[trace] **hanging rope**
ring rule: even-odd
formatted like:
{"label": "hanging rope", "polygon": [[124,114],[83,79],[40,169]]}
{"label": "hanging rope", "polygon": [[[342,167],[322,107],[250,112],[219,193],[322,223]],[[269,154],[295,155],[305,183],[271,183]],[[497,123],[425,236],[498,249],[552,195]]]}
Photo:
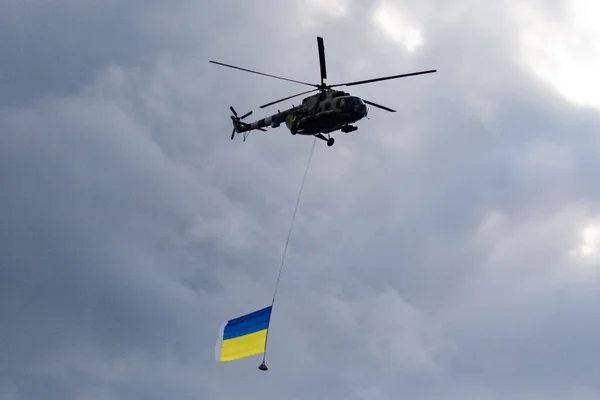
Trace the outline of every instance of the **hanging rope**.
{"label": "hanging rope", "polygon": [[[281,262],[272,300],[271,307],[273,307],[275,302],[277,292],[282,272],[289,243],[299,204],[309,168],[314,150],[316,140],[315,136],[311,149],[298,195],[296,204],[290,226],[282,257]],[[266,363],[265,365],[267,345],[268,335],[270,329],[268,329],[266,334],[265,343],[265,350],[263,354],[263,358],[262,363],[258,368],[262,370],[267,370]]]}

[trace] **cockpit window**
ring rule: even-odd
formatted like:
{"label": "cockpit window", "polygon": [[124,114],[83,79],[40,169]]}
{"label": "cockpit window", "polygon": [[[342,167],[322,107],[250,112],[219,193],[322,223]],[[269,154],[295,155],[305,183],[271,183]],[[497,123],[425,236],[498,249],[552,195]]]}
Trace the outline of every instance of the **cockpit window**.
{"label": "cockpit window", "polygon": [[360,98],[351,96],[352,97],[344,97],[339,99],[338,102],[339,107],[342,111],[347,110],[353,110],[355,106],[362,105],[364,104],[362,100]]}

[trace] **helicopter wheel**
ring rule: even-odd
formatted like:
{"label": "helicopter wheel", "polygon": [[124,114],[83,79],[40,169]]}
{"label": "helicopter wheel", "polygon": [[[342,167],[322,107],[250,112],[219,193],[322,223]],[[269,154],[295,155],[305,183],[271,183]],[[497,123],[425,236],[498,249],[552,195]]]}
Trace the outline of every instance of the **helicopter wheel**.
{"label": "helicopter wheel", "polygon": [[329,138],[327,141],[327,146],[331,147],[334,143],[334,138]]}

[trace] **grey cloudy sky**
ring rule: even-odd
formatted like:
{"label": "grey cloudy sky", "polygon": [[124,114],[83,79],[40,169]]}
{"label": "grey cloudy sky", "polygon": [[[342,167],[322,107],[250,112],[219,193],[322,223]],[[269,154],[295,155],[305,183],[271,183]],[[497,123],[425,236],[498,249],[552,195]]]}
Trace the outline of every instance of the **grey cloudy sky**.
{"label": "grey cloudy sky", "polygon": [[[600,136],[600,31],[593,17],[600,11],[594,0],[481,2],[320,0],[265,1],[9,1],[0,2],[0,301],[0,399],[357,399],[600,399],[598,343],[600,332],[600,194],[598,187]],[[214,361],[214,346],[221,322],[269,304],[286,235],[312,138],[291,136],[285,128],[251,134],[249,142],[230,141],[229,105],[259,117],[276,108],[261,110],[257,106],[304,89],[300,86],[208,64],[213,59],[301,80],[318,81],[317,36],[324,36],[330,83],[436,68],[439,73],[353,88],[352,93],[399,110],[394,115],[374,108],[353,134],[338,134],[333,148],[317,142],[272,320],[267,373],[258,371],[259,357],[223,364]]]}

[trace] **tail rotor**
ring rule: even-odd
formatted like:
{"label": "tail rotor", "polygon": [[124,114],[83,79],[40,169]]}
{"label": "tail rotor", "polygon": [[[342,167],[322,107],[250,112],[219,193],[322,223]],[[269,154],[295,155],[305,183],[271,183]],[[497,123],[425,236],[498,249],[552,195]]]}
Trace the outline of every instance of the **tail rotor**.
{"label": "tail rotor", "polygon": [[243,132],[243,125],[249,125],[242,122],[240,121],[252,114],[252,110],[240,117],[232,106],[230,106],[230,109],[233,115],[229,117],[232,119],[234,127],[233,128],[231,136],[231,140],[233,140],[236,132],[239,133],[239,132]]}
{"label": "tail rotor", "polygon": [[[230,105],[230,109],[233,115],[230,116],[233,123],[233,128],[231,136],[231,140],[233,140],[236,133],[244,133],[243,141],[245,141],[249,133],[253,129],[250,124],[240,121],[252,114],[252,110],[243,115],[239,116],[234,108]],[[263,131],[266,129],[261,128],[253,128]]]}

